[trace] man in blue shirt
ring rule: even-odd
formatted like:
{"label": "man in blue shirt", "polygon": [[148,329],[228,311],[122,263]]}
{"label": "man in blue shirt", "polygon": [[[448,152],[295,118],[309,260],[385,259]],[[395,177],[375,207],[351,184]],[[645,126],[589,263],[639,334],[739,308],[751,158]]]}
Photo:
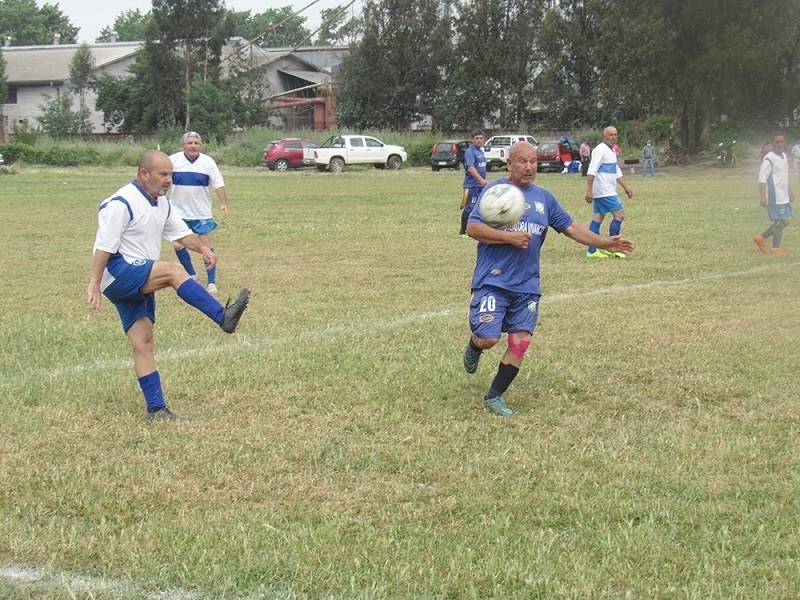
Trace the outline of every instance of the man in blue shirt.
{"label": "man in blue shirt", "polygon": [[508,333],[508,346],[501,360],[495,377],[483,401],[485,407],[497,415],[505,417],[511,416],[512,412],[503,401],[502,396],[515,378],[521,366],[537,322],[540,296],[540,251],[549,227],[584,245],[592,245],[614,252],[631,252],[634,247],[630,240],[616,236],[603,238],[572,218],[549,191],[533,184],[537,171],[536,149],[528,142],[519,142],[511,146],[508,163],[509,176],[491,183],[486,189],[500,183],[510,183],[520,188],[525,196],[526,210],[518,223],[505,230],[495,229],[484,222],[479,199],[468,220],[467,233],[477,241],[477,261],[473,276],[469,319],[472,333],[464,353],[463,362],[465,370],[471,374],[476,373],[482,352],[496,345],[504,332]]}
{"label": "man in blue shirt", "polygon": [[471,133],[472,144],[465,150],[464,161],[465,175],[464,180],[461,208],[462,210],[460,235],[467,236],[467,222],[476,202],[478,197],[487,183],[486,177],[487,169],[486,159],[482,148],[484,141],[484,131],[477,129]]}

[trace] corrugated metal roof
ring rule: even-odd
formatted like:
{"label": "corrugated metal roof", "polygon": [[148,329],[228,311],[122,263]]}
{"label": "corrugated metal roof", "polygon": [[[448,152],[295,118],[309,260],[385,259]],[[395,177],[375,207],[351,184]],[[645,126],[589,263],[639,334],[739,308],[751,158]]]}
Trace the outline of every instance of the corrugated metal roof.
{"label": "corrugated metal roof", "polygon": [[[17,84],[46,82],[50,81],[59,82],[66,80],[69,76],[69,65],[79,45],[46,46],[4,47],[2,51],[6,64],[6,77],[9,84]],[[106,66],[135,54],[142,46],[142,42],[120,42],[122,43],[90,45],[97,68]]]}

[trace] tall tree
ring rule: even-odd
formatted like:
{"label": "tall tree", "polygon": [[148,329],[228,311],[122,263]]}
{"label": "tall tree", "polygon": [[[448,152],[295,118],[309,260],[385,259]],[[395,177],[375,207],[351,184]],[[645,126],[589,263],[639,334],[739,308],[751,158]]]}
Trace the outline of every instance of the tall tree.
{"label": "tall tree", "polygon": [[151,17],[151,10],[143,13],[138,9],[127,10],[117,15],[112,26],[107,26],[100,30],[100,35],[94,40],[98,43],[106,43],[111,41],[111,33],[116,31],[116,37],[117,41],[141,41],[145,39],[146,28],[148,22]]}
{"label": "tall tree", "polygon": [[88,43],[84,42],[78,48],[73,55],[69,66],[70,82],[69,87],[70,91],[78,96],[79,103],[76,118],[78,133],[92,133],[92,125],[90,119],[91,112],[86,102],[86,93],[90,88],[90,79],[95,68],[96,62]]}
{"label": "tall tree", "polygon": [[[184,127],[189,129],[191,121],[190,92],[195,75],[201,80],[211,79],[217,81],[220,75],[220,62],[223,44],[232,35],[234,22],[233,15],[227,11],[219,0],[153,0],[153,17],[147,28],[145,51],[153,53],[155,58],[170,70],[153,73],[156,77],[174,77],[178,74],[182,80],[183,115]],[[179,68],[180,74],[173,68],[176,64]]]}
{"label": "tall tree", "polygon": [[437,0],[370,0],[363,9],[364,34],[361,41],[343,63],[343,74],[336,91],[337,118],[343,125],[361,128],[388,128],[398,130],[406,129],[418,118],[432,113],[436,89],[441,79],[440,66],[428,57],[438,54],[437,46],[448,42],[430,34],[440,20]]}
{"label": "tall tree", "polygon": [[68,17],[61,12],[57,4],[44,4],[40,9],[34,0],[0,0],[0,33],[3,37],[10,36],[12,46],[41,45],[53,44],[56,33],[61,44],[76,43],[79,28],[72,25]]}

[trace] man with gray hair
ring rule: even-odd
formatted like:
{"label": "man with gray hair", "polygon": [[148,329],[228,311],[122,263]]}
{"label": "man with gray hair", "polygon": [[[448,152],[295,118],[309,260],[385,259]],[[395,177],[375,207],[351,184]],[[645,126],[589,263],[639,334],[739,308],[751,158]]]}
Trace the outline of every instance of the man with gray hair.
{"label": "man with gray hair", "polygon": [[[214,190],[218,198],[223,215],[227,216],[228,210],[224,181],[215,161],[208,155],[201,153],[202,139],[198,133],[191,131],[184,134],[181,139],[182,151],[169,156],[173,166],[171,202],[178,214],[186,223],[193,233],[197,234],[206,245],[213,250],[212,232],[218,227],[213,218],[210,190]],[[192,263],[190,253],[177,241],[173,246],[180,262],[192,278],[197,278],[197,274]],[[216,265],[207,270],[208,285],[207,290],[212,293],[217,293],[216,276]]]}

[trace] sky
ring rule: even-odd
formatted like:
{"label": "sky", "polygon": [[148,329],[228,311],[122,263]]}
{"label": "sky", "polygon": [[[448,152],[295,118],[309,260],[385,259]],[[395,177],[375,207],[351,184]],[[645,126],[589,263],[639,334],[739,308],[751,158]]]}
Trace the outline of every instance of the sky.
{"label": "sky", "polygon": [[[118,15],[128,10],[140,10],[143,14],[152,8],[152,0],[101,0],[97,1],[77,0],[46,0],[49,4],[57,5],[61,12],[68,17],[73,25],[80,28],[78,41],[92,43],[99,36],[100,30],[107,26],[111,26]],[[297,11],[311,4],[314,0],[225,0],[225,6],[229,9],[240,11],[250,10],[253,15],[271,8],[277,9],[288,5]],[[350,0],[319,0],[299,15],[306,18],[305,27],[312,31],[320,25],[320,13],[324,9],[345,5]],[[46,1],[37,0],[37,5],[42,6]],[[361,4],[357,1],[354,8]]]}

